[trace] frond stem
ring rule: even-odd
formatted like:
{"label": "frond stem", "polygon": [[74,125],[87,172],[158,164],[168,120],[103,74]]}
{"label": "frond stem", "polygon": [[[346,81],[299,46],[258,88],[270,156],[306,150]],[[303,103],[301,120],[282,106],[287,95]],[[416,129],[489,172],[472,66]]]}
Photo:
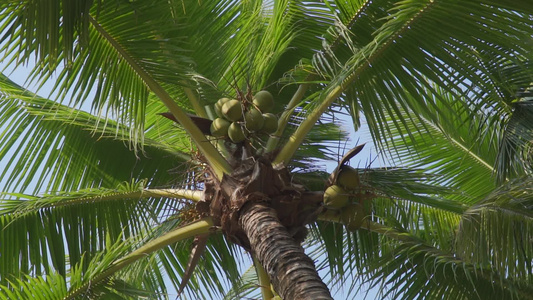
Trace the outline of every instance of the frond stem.
{"label": "frond stem", "polygon": [[301,84],[298,88],[280,117],[278,123],[278,128],[276,132],[269,137],[266,148],[266,154],[274,150],[278,144],[281,136],[290,118],[290,116],[296,107],[301,101],[305,94],[305,93],[309,87],[309,84]]}
{"label": "frond stem", "polygon": [[256,257],[253,257],[253,261],[256,271],[258,278],[261,291],[262,297],[263,300],[269,300],[273,298],[274,296],[271,289],[271,284],[270,279],[268,274],[263,267]]}
{"label": "frond stem", "polygon": [[315,124],[322,114],[331,104],[335,100],[340,96],[344,89],[345,85],[341,84],[341,85],[334,88],[326,97],[318,107],[314,109],[300,125],[284,146],[276,157],[273,162],[274,165],[282,163],[287,166],[292,157],[303,141],[305,137],[309,132]]}
{"label": "frond stem", "polygon": [[192,89],[187,87],[183,87],[184,92],[186,95],[198,116],[202,117],[203,118],[209,118],[204,107],[202,105],[196,94],[194,93]]}
{"label": "frond stem", "polygon": [[162,236],[151,241],[132,252],[126,256],[112,263],[110,267],[82,286],[78,288],[65,297],[64,300],[74,299],[86,290],[90,288],[90,286],[98,284],[118,271],[142,258],[144,258],[156,251],[176,242],[196,236],[210,233],[213,229],[213,220],[209,217],[200,220],[188,225],[173,230]]}
{"label": "frond stem", "polygon": [[15,206],[11,210],[2,212],[3,216],[10,214],[16,218],[20,218],[31,213],[45,209],[55,208],[82,204],[129,199],[156,198],[172,198],[187,199],[196,202],[200,201],[203,196],[203,191],[199,190],[175,189],[149,189],[145,190],[141,190],[128,192],[116,192],[99,195],[74,197],[67,200],[60,199],[54,200],[58,196],[51,196],[48,200],[46,196],[39,198],[34,198],[24,201],[19,201],[22,205]]}
{"label": "frond stem", "polygon": [[[301,101],[309,87],[309,84],[301,84],[291,99],[286,108],[279,119],[278,124],[278,129],[269,139],[267,143],[266,150],[266,154],[274,150],[278,144],[281,136],[289,120],[290,115]],[[367,0],[355,13],[353,17],[350,19],[346,25],[347,28],[351,28],[362,14],[365,12],[371,2],[370,0]],[[329,47],[331,51],[332,51],[340,45],[341,37],[336,37]],[[315,76],[310,75],[304,80],[306,81],[310,80]]]}
{"label": "frond stem", "polygon": [[135,59],[129,55],[125,49],[107,33],[103,27],[90,15],[89,20],[91,24],[114,48],[118,52],[145,83],[152,92],[160,98],[160,99],[180,123],[193,140],[202,153],[207,159],[209,163],[221,180],[223,173],[228,174],[232,172],[231,166],[208,140],[196,125],[190,118],[175,102],[163,87],[139,65]]}
{"label": "frond stem", "polygon": [[115,200],[119,200],[131,198],[147,198],[151,197],[158,198],[182,198],[190,200],[196,202],[200,201],[203,195],[203,191],[199,190],[175,189],[149,189],[143,190],[123,193],[115,193],[107,195],[90,197],[86,197],[65,201],[59,202],[52,205],[52,207],[58,207],[70,205],[75,204],[91,202],[91,203],[103,201]]}
{"label": "frond stem", "polygon": [[278,164],[282,163],[286,165],[289,163],[292,157],[303,141],[305,137],[328,107],[341,95],[348,86],[357,79],[362,72],[371,66],[373,62],[393,44],[395,39],[406,31],[411,26],[427,11],[431,9],[432,2],[426,4],[426,7],[417,12],[409,21],[403,24],[402,28],[393,34],[387,37],[385,41],[380,45],[376,45],[373,43],[369,45],[370,49],[375,48],[371,55],[365,59],[364,63],[356,67],[354,70],[350,71],[349,75],[336,86],[332,88],[324,99],[307,117],[289,139],[287,143],[283,147],[274,160],[272,164]]}
{"label": "frond stem", "polygon": [[[495,169],[488,163],[480,157],[471,151],[465,146],[456,139],[455,139],[448,135],[446,135],[446,136],[452,144],[461,149],[464,153],[468,155],[485,167],[493,173],[495,173]],[[421,116],[417,116],[422,120],[428,125],[435,129],[435,130],[443,132],[439,127],[425,118]]]}

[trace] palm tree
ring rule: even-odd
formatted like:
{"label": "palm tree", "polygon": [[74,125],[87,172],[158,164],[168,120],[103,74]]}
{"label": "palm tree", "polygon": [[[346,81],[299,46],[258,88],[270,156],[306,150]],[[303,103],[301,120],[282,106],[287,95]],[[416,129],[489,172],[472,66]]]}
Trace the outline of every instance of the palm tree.
{"label": "palm tree", "polygon": [[[150,298],[166,299],[171,286],[196,298],[256,296],[260,290],[263,299],[331,299],[330,289],[341,287],[348,294],[356,293],[363,283],[381,287],[382,297],[429,299],[529,299],[533,293],[532,114],[533,2],[508,0],[310,1],[88,1],[5,1],[0,4],[3,60],[15,67],[35,62],[29,81],[39,85],[54,79],[54,93],[43,98],[12,82],[7,76],[1,76],[0,143],[2,198],[0,205],[0,299]],[[388,166],[349,168],[350,161],[364,146],[342,152],[347,137],[339,124],[338,115],[351,116],[355,130],[366,123]],[[273,95],[274,129],[252,129],[253,119],[261,119],[269,108],[254,101],[262,90]],[[222,117],[233,119],[235,133],[218,132],[214,120],[222,107]],[[252,255],[255,267],[241,274],[243,259],[241,248]],[[230,106],[221,106],[222,98],[237,99],[237,115],[229,117]],[[329,175],[316,161],[335,161],[338,167]],[[240,117],[258,109],[260,117]]]}

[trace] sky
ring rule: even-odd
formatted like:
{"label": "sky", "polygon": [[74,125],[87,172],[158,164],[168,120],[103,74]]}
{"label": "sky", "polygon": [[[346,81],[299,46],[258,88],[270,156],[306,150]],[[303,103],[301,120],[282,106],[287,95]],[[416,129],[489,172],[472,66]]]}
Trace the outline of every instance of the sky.
{"label": "sky", "polygon": [[[352,148],[358,143],[367,143],[363,151],[354,157],[349,164],[354,167],[361,167],[366,166],[373,160],[372,166],[380,166],[379,160],[375,160],[377,151],[375,147],[371,142],[371,137],[367,128],[364,123],[364,118],[362,128],[357,132],[354,131],[351,121],[347,115],[339,115],[338,117],[341,122],[342,129],[348,132],[349,140],[345,141],[345,145],[341,146],[347,151]],[[8,76],[11,80],[33,92],[37,92],[41,97],[49,97],[53,86],[53,81],[49,80],[37,91],[37,85],[27,85],[26,79],[30,71],[31,66],[19,67],[15,70],[7,66],[5,62],[0,62],[0,69],[2,73]],[[363,299],[365,295],[368,299],[375,299],[378,292],[377,288],[369,290],[367,295],[367,288],[363,287],[358,297],[353,300]],[[341,286],[339,290],[334,296],[335,300],[347,299],[345,293],[346,289]],[[337,162],[322,162],[323,166],[330,172],[334,170],[337,165]],[[0,171],[5,168],[6,160],[0,160]],[[339,161],[344,153],[338,153]],[[327,274],[328,270],[324,270],[321,275]],[[308,249],[310,252],[312,249]]]}

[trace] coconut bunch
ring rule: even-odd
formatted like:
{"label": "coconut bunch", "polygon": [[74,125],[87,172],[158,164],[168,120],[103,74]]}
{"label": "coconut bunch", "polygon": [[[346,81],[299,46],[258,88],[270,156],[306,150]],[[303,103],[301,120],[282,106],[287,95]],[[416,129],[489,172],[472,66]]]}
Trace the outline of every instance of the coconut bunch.
{"label": "coconut bunch", "polygon": [[339,214],[342,222],[352,231],[357,230],[362,224],[364,219],[367,214],[363,204],[360,198],[359,201],[353,201],[357,198],[356,195],[361,196],[357,189],[360,189],[360,183],[358,171],[346,165],[341,165],[335,177],[335,181],[325,190],[323,198],[323,203],[326,208]]}
{"label": "coconut bunch", "polygon": [[274,106],[274,99],[271,93],[267,91],[260,91],[254,95],[252,99],[244,99],[240,100],[227,98],[222,98],[217,101],[214,106],[215,111],[218,117],[212,122],[210,130],[212,136],[217,137],[228,137],[234,143],[240,143],[254,135],[261,134],[272,134],[278,129],[278,118],[270,112]]}
{"label": "coconut bunch", "polygon": [[364,144],[351,149],[341,160],[337,168],[333,171],[328,180],[327,187],[323,195],[323,203],[324,207],[334,214],[339,216],[343,223],[347,226],[349,230],[357,230],[361,225],[364,218],[368,215],[365,208],[365,199],[361,192],[361,184],[358,170],[346,165],[349,160],[363,149]]}
{"label": "coconut bunch", "polygon": [[351,167],[346,165],[342,165],[340,169],[339,173],[337,174],[335,184],[328,187],[324,193],[324,204],[327,208],[332,209],[341,209],[349,204],[350,195],[354,193],[359,186],[359,176],[358,171]]}

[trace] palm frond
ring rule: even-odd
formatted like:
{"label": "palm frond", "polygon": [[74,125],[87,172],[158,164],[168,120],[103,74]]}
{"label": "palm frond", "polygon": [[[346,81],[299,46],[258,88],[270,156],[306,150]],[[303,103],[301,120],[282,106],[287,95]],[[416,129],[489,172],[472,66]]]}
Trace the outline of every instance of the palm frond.
{"label": "palm frond", "polygon": [[[206,248],[193,271],[190,279],[184,290],[183,294],[192,298],[197,297],[209,299],[214,298],[218,298],[225,294],[231,287],[240,284],[239,272],[242,268],[243,258],[243,253],[236,245],[232,244],[219,234],[212,234],[208,237]],[[172,244],[156,253],[156,257],[159,266],[156,270],[164,270],[167,284],[171,284],[177,292],[178,291],[186,273],[186,267],[189,261],[194,242],[191,240]],[[152,240],[166,235],[168,232],[180,227],[188,225],[196,217],[193,210],[188,211],[184,207],[177,215],[169,217],[159,225],[154,227],[147,236],[146,241]],[[226,277],[226,281],[221,279]],[[191,216],[187,217],[190,212]]]}
{"label": "palm frond", "polygon": [[[89,261],[84,257],[70,269],[68,274],[62,275],[56,272],[51,272],[45,275],[32,277],[26,275],[24,278],[17,278],[8,281],[8,285],[3,285],[0,294],[0,299],[67,299],[70,293],[87,281],[89,281],[100,272],[111,262],[118,257],[127,253],[128,249],[131,245],[119,239],[118,241],[109,243],[105,250],[95,253],[94,257]],[[155,293],[131,287],[129,284],[121,279],[110,279],[105,282],[94,285],[91,290],[86,292],[83,297],[98,297],[104,295],[112,297],[123,297],[120,299],[136,299],[136,296],[144,296],[153,295]]]}
{"label": "palm frond", "polygon": [[[139,180],[145,178],[153,178],[150,184],[159,185],[168,185],[172,180],[167,172],[170,160],[181,164],[188,156],[179,150],[180,140],[175,138],[169,140],[177,145],[178,149],[172,147],[164,141],[160,142],[154,130],[148,134],[155,140],[146,139],[143,155],[138,156],[129,149],[127,141],[115,139],[115,134],[124,130],[122,126],[108,119],[100,119],[82,111],[72,109],[34,95],[22,89],[2,76],[1,126],[2,126],[0,154],[2,160],[6,163],[5,168],[0,175],[4,192],[11,190],[25,191],[30,185],[34,189],[26,192],[33,193],[47,191],[72,190],[89,187],[99,184],[110,186],[135,178]],[[185,147],[182,140],[181,146]]]}
{"label": "palm frond", "polygon": [[[468,207],[461,203],[447,198],[451,194],[450,190],[441,186],[430,184],[432,176],[416,169],[386,168],[369,169],[359,169],[361,182],[359,190],[354,191],[351,201],[363,205],[365,214],[362,224],[356,225],[365,228],[375,221],[392,228],[399,228],[414,235],[421,241],[445,251],[452,251],[454,229],[458,223],[461,215]],[[342,212],[329,211],[319,217],[326,222],[318,222],[312,231],[313,237],[309,241],[318,244],[317,251],[317,257],[322,255],[320,268],[329,269],[329,279],[332,286],[345,287],[346,282],[353,282],[350,286],[350,293],[358,289],[359,285],[369,280],[367,263],[390,251],[390,246],[382,241],[381,233],[367,231],[362,229],[352,232],[351,219],[345,217]]]}
{"label": "palm frond", "polygon": [[504,125],[504,129],[500,141],[500,145],[496,165],[498,179],[502,182],[507,178],[513,178],[522,175],[533,173],[532,157],[533,141],[533,127],[530,120],[533,115],[533,103],[530,99],[529,101],[518,101],[514,103],[512,113]]}
{"label": "palm frond", "polygon": [[341,289],[349,294],[353,289],[357,290],[360,283],[364,282],[369,276],[366,274],[367,264],[378,258],[382,249],[381,237],[376,233],[364,230],[358,230],[349,234],[342,224],[329,220],[321,220],[311,227],[310,236],[306,241],[306,248],[315,250],[310,252],[310,256],[316,261],[317,269],[327,271],[324,275],[324,279],[332,289],[333,291]]}
{"label": "palm frond", "polygon": [[[350,87],[358,93],[355,98],[359,103],[350,106],[362,108],[377,143],[383,142],[381,138],[386,132],[384,112],[395,116],[395,126],[405,127],[406,118],[399,113],[399,108],[408,108],[418,113],[428,113],[424,100],[434,92],[429,81],[458,95],[467,95],[472,86],[491,88],[484,85],[481,76],[485,71],[484,65],[477,60],[475,53],[485,51],[497,52],[500,57],[515,62],[517,56],[531,59],[528,49],[528,34],[531,24],[527,24],[528,8],[507,3],[503,5],[496,3],[487,4],[476,1],[469,1],[458,5],[437,1],[410,1],[397,3],[388,13],[386,20],[374,33],[374,39],[361,47],[357,47],[347,39],[342,40],[353,49],[351,57],[345,61],[332,58],[339,67],[322,67],[317,64],[313,67],[331,79],[329,84],[311,104],[315,106],[307,120],[303,123],[282,152],[283,156],[291,156],[301,141],[299,135],[305,135],[326,108],[345,91]],[[496,18],[504,21],[495,23]],[[465,24],[458,29],[457,24]],[[332,61],[329,66],[335,65]]]}
{"label": "palm frond", "polygon": [[[118,108],[119,99],[125,100],[129,96],[140,102],[146,101],[147,90],[128,64],[126,56],[130,56],[148,72],[154,75],[156,79],[176,83],[178,78],[176,69],[185,68],[185,64],[190,63],[183,54],[185,50],[175,43],[183,40],[178,36],[172,45],[163,36],[173,33],[175,37],[180,26],[184,26],[173,20],[172,11],[167,4],[158,5],[152,4],[105,2],[93,3],[89,1],[81,4],[78,10],[71,10],[60,1],[51,0],[44,3],[8,4],[4,5],[5,13],[3,25],[10,29],[3,38],[9,42],[5,47],[6,55],[17,55],[16,64],[27,62],[32,52],[40,48],[49,46],[56,55],[41,57],[35,71],[42,71],[44,76],[49,76],[59,63],[66,62],[65,68],[58,77],[63,83],[60,90],[65,93],[73,87],[76,91],[75,103],[84,102],[89,90],[97,83],[98,90],[94,103],[94,108],[101,108],[105,99],[113,100],[108,106]],[[102,26],[106,28],[105,32],[111,40],[106,40],[95,30],[95,26]],[[28,18],[29,15],[41,16],[42,9],[41,5],[51,13],[47,18]],[[77,80],[69,81],[64,76],[78,73],[82,75]],[[127,104],[122,109],[126,112],[134,107]],[[130,30],[143,23],[142,30]],[[143,10],[143,14],[136,13],[137,10]],[[35,32],[29,28],[40,28]],[[158,25],[163,23],[168,25],[164,27]],[[174,64],[167,63],[172,58]],[[159,19],[149,17],[158,15]],[[74,19],[76,24],[67,20]],[[168,69],[176,66],[173,71]],[[162,23],[156,24],[157,19]],[[162,44],[167,46],[161,49]]]}
{"label": "palm frond", "polygon": [[533,285],[532,270],[533,270],[531,253],[533,253],[531,241],[533,237],[533,200],[531,193],[532,180],[529,176],[511,181],[493,192],[477,204],[469,208],[462,217],[457,232],[455,242],[458,255],[465,261],[482,266],[491,266],[492,269],[501,274],[509,274],[526,284]]}
{"label": "palm frond", "polygon": [[[213,224],[211,219],[206,218],[175,229],[161,236],[147,242],[137,247],[128,253],[123,253],[125,248],[118,246],[115,255],[104,256],[105,260],[101,262],[95,270],[89,274],[91,280],[86,280],[77,286],[72,288],[69,294],[65,299],[73,299],[79,296],[92,291],[93,286],[98,287],[99,284],[107,280],[118,272],[138,261],[139,259],[144,258],[165,247],[172,244],[197,235],[208,233]],[[130,247],[127,243],[123,243],[119,241],[120,245],[125,244]]]}
{"label": "palm frond", "polygon": [[[83,256],[91,260],[94,252],[107,248],[106,234],[113,240],[119,237],[127,238],[147,234],[146,230],[158,223],[161,216],[177,210],[184,205],[174,198],[192,194],[188,191],[181,192],[174,190],[144,191],[142,184],[127,184],[114,189],[89,189],[40,197],[19,195],[15,199],[9,198],[0,200],[0,221],[2,230],[0,233],[2,261],[1,272],[3,281],[7,280],[7,274],[36,274],[47,273],[53,270],[64,276],[69,267],[81,261]],[[16,256],[18,252],[24,259],[14,261],[10,258]],[[59,230],[62,225],[65,230]]]}
{"label": "palm frond", "polygon": [[439,209],[439,210],[452,212],[456,214],[462,214],[468,207],[460,202],[446,199],[455,193],[455,191],[445,186],[431,183],[438,182],[438,175],[434,175],[425,172],[420,169],[398,168],[388,167],[390,168],[369,168],[360,170],[363,188],[368,187],[368,192],[391,199],[410,202]]}
{"label": "palm frond", "polygon": [[388,146],[387,153],[391,160],[401,165],[425,168],[431,173],[438,175],[432,179],[437,183],[445,185],[456,191],[462,191],[449,196],[462,202],[470,202],[478,200],[492,191],[496,186],[494,162],[496,162],[498,147],[497,133],[501,129],[493,122],[488,122],[486,114],[464,103],[442,89],[438,89],[440,93],[439,98],[430,97],[426,98],[429,113],[433,115],[435,120],[420,112],[416,118],[410,117],[415,111],[407,111],[401,112],[405,120],[404,126],[401,128],[394,125],[396,116],[384,114],[388,120],[388,133],[384,137]]}
{"label": "palm frond", "polygon": [[226,300],[236,299],[253,298],[253,299],[260,298],[260,295],[258,287],[258,280],[256,271],[253,266],[251,266],[243,272],[241,276],[241,281],[239,284],[235,285],[225,294],[223,299]]}
{"label": "palm frond", "polygon": [[38,212],[41,210],[47,210],[59,207],[72,206],[87,204],[91,204],[103,201],[110,201],[128,199],[170,198],[191,200],[196,202],[200,200],[204,191],[181,189],[144,189],[144,180],[133,184],[135,186],[127,185],[122,185],[117,189],[110,189],[104,188],[80,190],[74,192],[50,194],[52,195],[37,196],[9,193],[2,194],[8,198],[2,199],[0,213],[5,216],[11,216],[15,218],[22,218]]}
{"label": "palm frond", "polygon": [[421,242],[415,237],[401,231],[395,233],[390,228],[383,229],[388,235],[399,234],[403,242],[399,245],[391,245],[390,251],[372,263],[369,268],[373,274],[372,280],[384,283],[388,290],[383,296],[389,295],[394,298],[399,297],[406,299],[438,299],[444,297],[451,297],[455,299],[526,299],[531,291],[531,286],[524,285],[518,277],[510,276],[495,272],[489,269],[479,270],[478,266],[466,263],[451,253],[437,249]]}
{"label": "palm frond", "polygon": [[[475,299],[527,299],[532,288],[530,246],[527,241],[531,240],[531,198],[528,191],[531,182],[530,178],[513,181],[492,193],[483,200],[477,200],[468,208],[453,201],[443,201],[441,205],[428,206],[425,202],[411,201],[406,195],[400,196],[407,190],[418,190],[424,194],[432,188],[427,184],[418,185],[400,184],[396,187],[389,179],[376,176],[378,185],[389,198],[381,197],[373,198],[369,214],[359,230],[351,233],[342,225],[346,220],[333,213],[321,216],[325,223],[319,222],[310,241],[321,242],[318,255],[323,255],[321,266],[330,269],[331,284],[343,286],[345,281],[358,280],[371,283],[375,287],[381,285],[382,297],[409,299],[438,299],[444,297]],[[456,213],[445,212],[451,207],[456,207]],[[354,284],[352,292],[358,292],[358,286]],[[358,272],[356,279],[348,278]],[[397,182],[402,182],[399,175]],[[379,186],[380,181],[385,185]]]}
{"label": "palm frond", "polygon": [[9,285],[0,285],[0,299],[4,300],[19,299],[48,299],[50,300],[63,298],[67,293],[67,283],[64,277],[57,273],[52,273],[45,276],[47,277],[41,276],[34,278],[28,276],[24,279],[20,279],[16,278],[10,281]]}
{"label": "palm frond", "polygon": [[[90,26],[86,29],[90,39],[86,47],[81,43],[76,44],[76,56],[59,75],[56,85],[62,98],[73,92],[73,104],[81,105],[87,97],[90,91],[96,90],[92,102],[92,110],[98,114],[117,119],[120,123],[125,124],[134,145],[143,140],[147,101],[150,90],[156,95],[175,116],[220,176],[223,172],[228,173],[232,169],[180,107],[164,86],[166,82],[173,84],[184,77],[184,69],[190,70],[191,60],[178,54],[184,50],[180,47],[181,40],[179,26],[183,26],[174,17],[166,2],[159,5],[148,5],[131,3],[125,4],[107,2],[93,7],[85,18]],[[5,19],[13,21],[12,27],[17,28],[25,8],[13,5],[6,11],[15,17]],[[47,62],[45,61],[35,67],[34,74],[44,80],[48,79]],[[167,40],[159,41],[169,31],[174,32],[174,38],[170,44]],[[143,31],[133,30],[140,21],[150,25],[142,26]],[[20,35],[20,30],[10,32],[12,42]],[[7,56],[14,53],[15,46],[7,49]],[[18,47],[27,47],[31,50],[32,45],[19,44]],[[136,9],[142,9],[144,13],[139,15],[135,13]],[[163,23],[154,24],[154,20],[158,20]]]}
{"label": "palm frond", "polygon": [[[419,238],[417,234],[411,233],[398,228],[380,225],[372,222],[364,222],[362,229],[350,234],[343,233],[342,225],[328,222],[319,227],[323,230],[329,229],[330,240],[315,254],[322,258],[327,253],[328,260],[321,259],[320,267],[336,266],[334,271],[330,272],[331,285],[343,286],[344,291],[349,294],[360,292],[360,285],[366,283],[375,288],[379,285],[381,292],[377,296],[381,298],[422,299],[439,299],[450,296],[456,299],[528,299],[532,285],[516,276],[495,271],[483,264],[477,264],[468,262],[457,255],[451,249],[445,250],[433,245]],[[345,273],[356,278],[344,277]],[[336,237],[333,245],[331,235]],[[345,284],[351,282],[349,287]]]}

